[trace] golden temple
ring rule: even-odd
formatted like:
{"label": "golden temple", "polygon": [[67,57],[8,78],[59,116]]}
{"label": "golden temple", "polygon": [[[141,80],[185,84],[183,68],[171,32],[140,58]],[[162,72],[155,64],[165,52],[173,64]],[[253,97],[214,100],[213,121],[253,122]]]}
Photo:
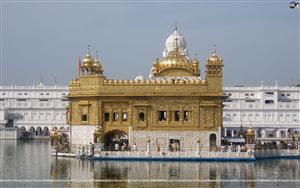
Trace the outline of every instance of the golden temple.
{"label": "golden temple", "polygon": [[198,58],[191,59],[188,55],[185,38],[176,30],[167,38],[162,59],[156,59],[153,63],[149,80],[140,76],[133,80],[119,80],[107,79],[103,73],[103,69],[98,57],[94,59],[89,51],[80,64],[78,78],[69,82],[69,102],[67,122],[71,127],[71,142],[72,146],[97,142],[103,143],[106,148],[112,148],[116,142],[130,146],[144,147],[148,139],[151,147],[170,148],[175,142],[177,151],[195,147],[196,143],[200,142],[202,150],[214,150],[221,144],[222,114],[223,110],[222,75],[223,59],[219,57],[214,49],[211,55],[207,58],[205,76],[200,75]]}

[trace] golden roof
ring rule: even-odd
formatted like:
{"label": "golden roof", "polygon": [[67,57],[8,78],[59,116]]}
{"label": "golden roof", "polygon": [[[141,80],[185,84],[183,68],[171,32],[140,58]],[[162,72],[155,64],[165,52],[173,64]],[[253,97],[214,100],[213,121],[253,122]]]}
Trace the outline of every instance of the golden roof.
{"label": "golden roof", "polygon": [[179,55],[181,56],[168,56],[163,58],[159,63],[161,65],[183,65],[191,62],[190,61],[186,56]]}
{"label": "golden roof", "polygon": [[91,55],[90,54],[89,52],[85,57],[82,62],[82,67],[87,67],[85,68],[89,67],[93,67],[94,63],[94,61]]}

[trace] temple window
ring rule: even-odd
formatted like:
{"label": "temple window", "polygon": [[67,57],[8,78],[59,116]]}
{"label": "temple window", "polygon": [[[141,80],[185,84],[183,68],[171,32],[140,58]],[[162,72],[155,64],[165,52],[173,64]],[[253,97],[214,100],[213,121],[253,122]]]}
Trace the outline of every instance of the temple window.
{"label": "temple window", "polygon": [[105,112],[104,115],[104,121],[106,122],[110,121],[110,113],[109,112]]}
{"label": "temple window", "polygon": [[190,115],[190,112],[188,111],[184,111],[184,121],[189,121],[190,116],[189,118]]}
{"label": "temple window", "polygon": [[127,121],[128,117],[128,113],[127,112],[123,112],[122,115],[122,121]]}
{"label": "temple window", "polygon": [[81,114],[81,120],[82,122],[86,122],[87,120],[87,114],[83,114],[82,116]]}
{"label": "temple window", "polygon": [[166,121],[167,117],[167,112],[165,111],[159,111],[159,117],[158,115],[159,121]]}
{"label": "temple window", "polygon": [[177,121],[181,120],[180,119],[180,112],[179,111],[175,111],[175,116],[174,120]]}
{"label": "temple window", "polygon": [[144,112],[140,112],[139,115],[139,121],[145,121],[145,116]]}
{"label": "temple window", "polygon": [[113,115],[113,121],[118,121],[119,120],[119,116],[118,113],[114,112]]}

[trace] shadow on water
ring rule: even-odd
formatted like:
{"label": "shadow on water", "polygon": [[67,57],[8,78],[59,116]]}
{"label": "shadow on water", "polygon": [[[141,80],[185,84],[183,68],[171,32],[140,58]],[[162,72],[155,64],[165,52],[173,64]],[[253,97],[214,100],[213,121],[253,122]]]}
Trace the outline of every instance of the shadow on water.
{"label": "shadow on water", "polygon": [[[56,158],[50,156],[50,146],[49,141],[0,141],[0,154],[1,168],[0,174],[2,180],[12,179],[25,181],[0,182],[0,187],[152,187],[237,187],[300,187],[300,160],[261,160],[254,162],[152,162],[114,161],[92,161],[67,158]],[[34,179],[34,183],[29,181]],[[278,180],[285,180],[281,182]]]}

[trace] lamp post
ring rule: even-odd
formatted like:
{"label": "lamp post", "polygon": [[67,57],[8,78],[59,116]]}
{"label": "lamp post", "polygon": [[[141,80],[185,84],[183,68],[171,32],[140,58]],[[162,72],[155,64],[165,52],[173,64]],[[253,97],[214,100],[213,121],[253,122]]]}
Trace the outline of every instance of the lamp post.
{"label": "lamp post", "polygon": [[150,155],[150,138],[147,138],[146,143],[146,153],[149,157]]}
{"label": "lamp post", "polygon": [[251,127],[247,129],[246,136],[246,143],[247,151],[251,157],[253,157],[255,145],[254,138],[255,140],[255,133],[251,126],[249,126]]}
{"label": "lamp post", "polygon": [[197,155],[201,156],[200,155],[200,138],[197,138]]}
{"label": "lamp post", "polygon": [[51,146],[55,148],[55,155],[57,158],[58,154],[58,134],[56,129],[54,127],[51,132],[51,137],[50,135],[51,139]]}
{"label": "lamp post", "polygon": [[95,147],[93,148],[94,152],[93,150],[93,155],[96,155],[94,154],[98,155],[99,153],[99,156],[102,149],[102,143],[101,139],[102,131],[102,127],[98,125],[95,129],[94,134],[94,143]]}

